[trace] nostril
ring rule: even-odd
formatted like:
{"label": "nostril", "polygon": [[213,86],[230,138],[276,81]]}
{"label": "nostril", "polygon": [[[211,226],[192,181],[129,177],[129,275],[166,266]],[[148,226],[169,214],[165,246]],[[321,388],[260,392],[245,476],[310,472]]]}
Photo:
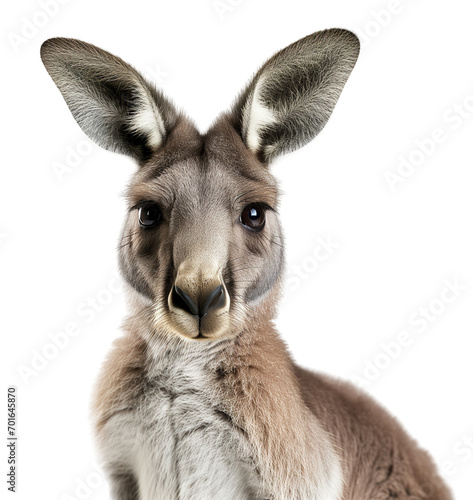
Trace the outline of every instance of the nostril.
{"label": "nostril", "polygon": [[212,310],[224,307],[226,301],[224,289],[222,285],[220,285],[212,291],[206,299],[200,311],[200,315],[203,316]]}
{"label": "nostril", "polygon": [[182,309],[191,314],[197,316],[199,315],[198,305],[193,301],[191,297],[176,285],[174,285],[172,293],[172,301],[174,306],[178,308]]}
{"label": "nostril", "polygon": [[220,285],[211,292],[207,296],[199,297],[198,302],[194,301],[194,299],[179,286],[175,285],[172,289],[171,296],[171,302],[173,307],[178,308],[184,311],[200,318],[204,317],[209,312],[213,310],[223,308],[226,303],[226,297],[224,285]]}

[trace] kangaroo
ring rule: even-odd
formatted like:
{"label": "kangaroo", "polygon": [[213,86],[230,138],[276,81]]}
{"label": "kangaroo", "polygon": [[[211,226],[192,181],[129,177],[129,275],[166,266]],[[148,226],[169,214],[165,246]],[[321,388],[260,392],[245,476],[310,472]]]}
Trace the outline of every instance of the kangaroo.
{"label": "kangaroo", "polygon": [[447,500],[452,498],[429,456],[380,405],[351,384],[298,367],[272,324],[283,285],[284,245],[278,214],[279,187],[268,166],[275,158],[309,143],[324,127],[359,56],[359,41],[353,33],[337,28],[311,34],[275,54],[258,71],[228,112],[222,114],[204,135],[194,124],[136,70],[112,54],[79,40],[60,38],[49,39],[41,46],[41,59],[82,130],[101,147],[130,156],[139,164],[127,190],[128,210],[119,248],[119,260],[131,312],[105,364],[95,392],[93,411],[98,448],[114,500],[355,500],[416,499]]}

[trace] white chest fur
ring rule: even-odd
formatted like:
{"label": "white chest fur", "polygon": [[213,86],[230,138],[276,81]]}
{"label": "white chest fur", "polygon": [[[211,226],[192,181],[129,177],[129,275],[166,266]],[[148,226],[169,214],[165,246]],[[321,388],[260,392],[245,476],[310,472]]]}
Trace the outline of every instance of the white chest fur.
{"label": "white chest fur", "polygon": [[184,358],[180,361],[163,359],[153,369],[148,378],[138,407],[131,412],[120,413],[108,422],[106,431],[107,439],[106,449],[114,456],[114,461],[123,461],[123,468],[132,471],[137,481],[141,500],[202,500],[219,498],[237,500],[252,500],[268,498],[260,492],[260,481],[249,454],[248,445],[245,435],[218,406],[213,395],[210,374],[204,372],[200,361]]}

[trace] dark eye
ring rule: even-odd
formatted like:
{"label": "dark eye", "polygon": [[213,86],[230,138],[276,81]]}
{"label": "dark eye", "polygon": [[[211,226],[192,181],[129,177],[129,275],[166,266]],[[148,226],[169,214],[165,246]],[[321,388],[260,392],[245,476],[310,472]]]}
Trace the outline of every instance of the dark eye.
{"label": "dark eye", "polygon": [[156,203],[152,202],[148,202],[139,207],[139,222],[140,226],[147,229],[156,226],[160,222],[162,215],[159,207]]}
{"label": "dark eye", "polygon": [[244,208],[240,216],[240,220],[243,226],[249,229],[254,231],[258,231],[262,230],[265,224],[265,208],[256,204],[251,204]]}

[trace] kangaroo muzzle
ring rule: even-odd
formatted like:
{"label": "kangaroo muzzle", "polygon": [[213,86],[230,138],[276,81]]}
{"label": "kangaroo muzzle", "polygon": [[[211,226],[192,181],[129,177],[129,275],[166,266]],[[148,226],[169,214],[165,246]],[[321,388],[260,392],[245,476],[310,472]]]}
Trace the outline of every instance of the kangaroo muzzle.
{"label": "kangaroo muzzle", "polygon": [[226,325],[225,317],[229,311],[230,303],[230,298],[220,271],[209,266],[203,266],[187,261],[180,265],[175,280],[168,297],[168,306],[179,329],[184,331],[180,332],[192,338],[214,338]]}

